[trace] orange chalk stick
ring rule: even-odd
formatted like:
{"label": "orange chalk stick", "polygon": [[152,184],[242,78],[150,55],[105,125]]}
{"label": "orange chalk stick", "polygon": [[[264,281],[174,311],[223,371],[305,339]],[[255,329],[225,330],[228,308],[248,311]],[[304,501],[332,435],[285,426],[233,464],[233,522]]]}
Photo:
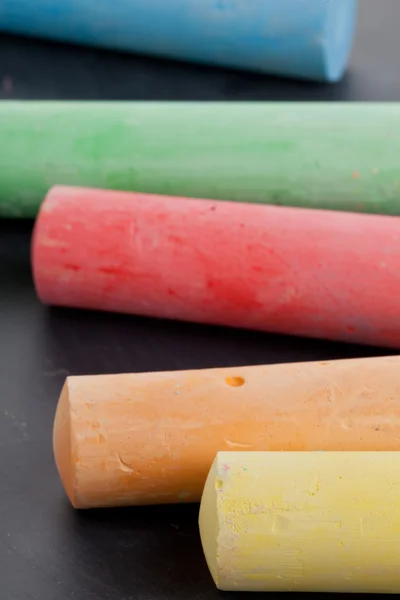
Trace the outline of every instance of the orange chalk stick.
{"label": "orange chalk stick", "polygon": [[400,356],[320,362],[154,373],[69,377],[61,393],[54,425],[54,451],[59,474],[71,503],[78,508],[188,502],[199,502],[209,470],[217,452],[225,450],[348,450],[400,450]]}

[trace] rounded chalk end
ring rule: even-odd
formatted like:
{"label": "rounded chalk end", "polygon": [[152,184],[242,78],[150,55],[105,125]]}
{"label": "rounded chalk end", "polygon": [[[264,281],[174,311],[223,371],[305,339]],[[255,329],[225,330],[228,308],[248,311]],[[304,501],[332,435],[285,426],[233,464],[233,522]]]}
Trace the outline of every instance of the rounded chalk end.
{"label": "rounded chalk end", "polygon": [[332,0],[327,3],[326,28],[323,42],[324,46],[324,75],[326,80],[333,83],[338,81],[342,78],[347,67],[354,40],[356,28],[358,8],[358,0]]}
{"label": "rounded chalk end", "polygon": [[47,216],[49,212],[50,200],[54,188],[50,188],[39,207],[35,221],[31,240],[30,253],[31,269],[33,282],[37,297],[44,304],[49,304],[46,291],[46,279],[45,270],[43,267],[43,262],[48,260],[57,242],[50,238],[48,229]]}
{"label": "rounded chalk end", "polygon": [[68,378],[64,385],[58,402],[53,429],[53,449],[55,461],[58,472],[66,493],[72,505],[78,509],[75,493],[75,487],[74,482],[75,478],[75,474],[73,462],[71,436],[71,418],[69,397]]}
{"label": "rounded chalk end", "polygon": [[218,479],[217,474],[218,454],[209,472],[204,488],[200,505],[199,522],[200,536],[204,554],[210,571],[217,588],[219,588],[218,544],[219,529],[218,502]]}

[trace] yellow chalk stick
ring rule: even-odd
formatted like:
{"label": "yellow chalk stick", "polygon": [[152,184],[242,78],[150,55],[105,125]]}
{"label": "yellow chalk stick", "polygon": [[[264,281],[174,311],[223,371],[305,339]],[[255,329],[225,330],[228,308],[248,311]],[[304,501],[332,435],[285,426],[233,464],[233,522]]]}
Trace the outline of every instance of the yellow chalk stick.
{"label": "yellow chalk stick", "polygon": [[267,591],[400,593],[400,452],[219,452],[209,473],[202,497],[199,521],[200,531],[205,557],[217,587],[221,590],[252,591]]}

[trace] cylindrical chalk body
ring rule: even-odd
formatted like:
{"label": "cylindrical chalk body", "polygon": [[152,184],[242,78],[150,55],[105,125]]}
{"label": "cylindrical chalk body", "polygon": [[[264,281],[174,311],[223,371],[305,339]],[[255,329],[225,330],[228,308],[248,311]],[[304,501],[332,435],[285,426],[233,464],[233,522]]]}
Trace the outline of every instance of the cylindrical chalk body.
{"label": "cylindrical chalk body", "polygon": [[33,240],[32,259],[35,284],[39,297],[47,304],[122,312],[162,318],[167,318],[392,347],[400,347],[400,219],[391,217],[223,202],[75,188],[55,187],[49,192],[38,217]]}
{"label": "cylindrical chalk body", "polygon": [[[278,204],[377,213],[400,214],[400,104],[309,103],[184,103],[0,102],[0,216],[34,216],[48,189],[57,184],[257,203]],[[325,4],[334,6],[337,0]]]}
{"label": "cylindrical chalk body", "polygon": [[251,591],[268,591],[400,593],[400,574],[398,556],[400,529],[400,452],[331,452],[319,453],[222,452],[217,455],[207,480],[202,499],[199,523],[204,552],[217,587],[222,590]]}
{"label": "cylindrical chalk body", "polygon": [[0,31],[31,35],[58,40],[210,64],[324,81],[338,81],[346,69],[355,31],[357,6],[357,0],[278,0],[173,0],[66,0],[58,0],[56,9],[53,0],[2,0],[0,8]]}
{"label": "cylindrical chalk body", "polygon": [[217,452],[221,450],[350,450],[400,450],[400,357],[323,362],[153,373],[68,377],[58,403],[54,427],[54,452],[59,474],[72,504],[78,508],[188,502],[199,501],[209,469]]}

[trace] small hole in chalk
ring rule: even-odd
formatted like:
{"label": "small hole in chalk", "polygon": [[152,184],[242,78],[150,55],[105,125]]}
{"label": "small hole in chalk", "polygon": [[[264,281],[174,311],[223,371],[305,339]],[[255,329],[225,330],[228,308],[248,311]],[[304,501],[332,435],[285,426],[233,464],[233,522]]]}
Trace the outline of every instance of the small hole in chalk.
{"label": "small hole in chalk", "polygon": [[225,380],[228,385],[232,387],[240,387],[244,385],[246,383],[245,382],[244,378],[240,377],[229,377]]}

